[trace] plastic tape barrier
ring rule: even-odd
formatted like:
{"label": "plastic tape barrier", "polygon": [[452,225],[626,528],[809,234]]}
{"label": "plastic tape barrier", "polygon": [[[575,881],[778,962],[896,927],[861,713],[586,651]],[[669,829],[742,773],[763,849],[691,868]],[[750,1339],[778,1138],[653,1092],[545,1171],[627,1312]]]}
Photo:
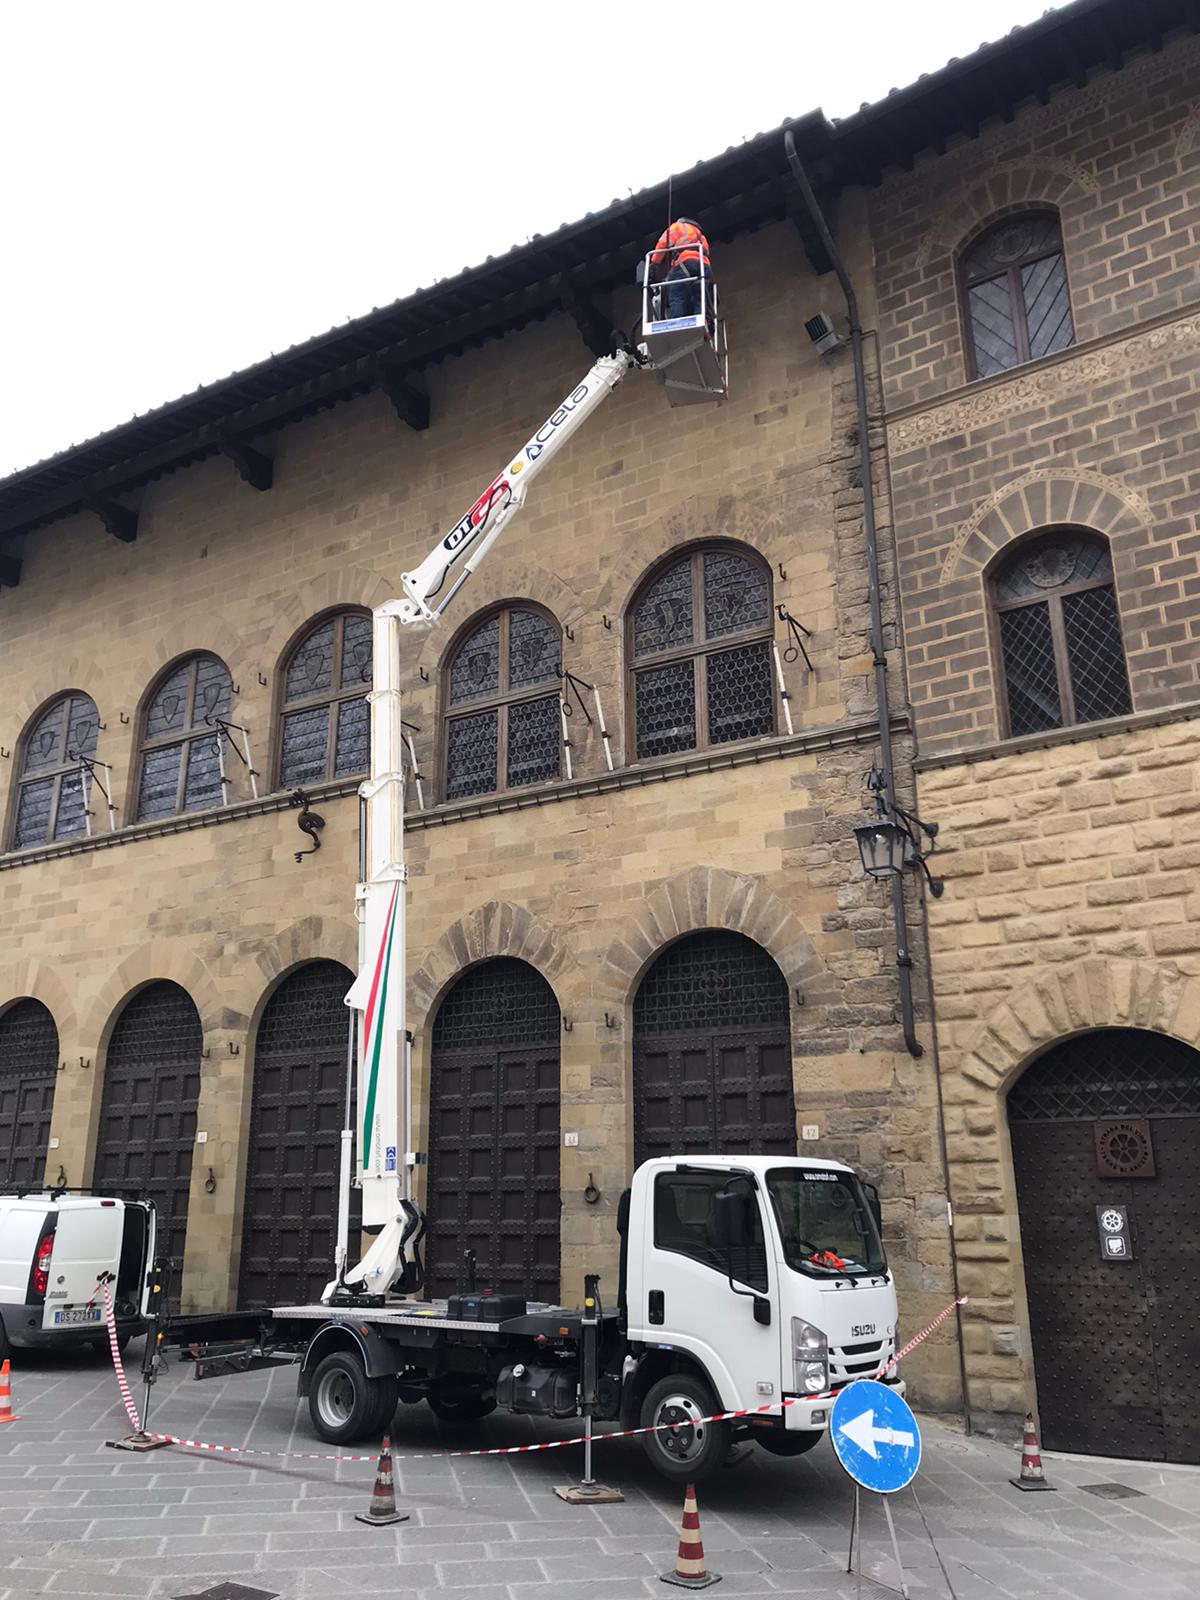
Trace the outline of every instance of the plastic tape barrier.
{"label": "plastic tape barrier", "polygon": [[[362,1455],[329,1454],[291,1451],[267,1451],[245,1446],[216,1444],[150,1431],[146,1437],[185,1448],[214,1453],[227,1453],[271,1458],[353,1463],[377,1462],[378,1450]],[[506,1447],[400,1454],[393,1445],[393,1459],[399,1465],[412,1461],[450,1458],[504,1456],[552,1450],[583,1445],[586,1437],[580,1435],[573,1438]],[[105,1302],[113,1360],[126,1411],[136,1433],[142,1430],[125,1375],[117,1346],[111,1299],[105,1285]],[[932,1322],[911,1340],[872,1376],[881,1378],[930,1335],[968,1299],[964,1297],[950,1303]],[[700,1424],[742,1419],[779,1410],[803,1402],[797,1396],[754,1408],[720,1412],[698,1420]],[[591,1442],[595,1444],[614,1439],[635,1437],[661,1431],[675,1431],[695,1424],[688,1422],[662,1424],[594,1434]],[[835,1399],[832,1393],[802,1397],[804,1403]]]}

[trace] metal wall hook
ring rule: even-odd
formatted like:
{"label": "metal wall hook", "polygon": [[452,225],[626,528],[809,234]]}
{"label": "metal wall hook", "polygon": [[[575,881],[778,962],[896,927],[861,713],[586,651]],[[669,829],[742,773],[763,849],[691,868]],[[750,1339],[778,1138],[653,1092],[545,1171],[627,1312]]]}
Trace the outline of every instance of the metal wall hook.
{"label": "metal wall hook", "polygon": [[589,1171],[588,1182],[583,1192],[583,1197],[586,1204],[591,1205],[597,1204],[601,1198],[601,1192],[595,1184],[593,1174]]}
{"label": "metal wall hook", "polygon": [[235,684],[231,684],[230,691],[231,696],[239,696],[241,693],[240,685]]}
{"label": "metal wall hook", "polygon": [[812,632],[795,618],[783,604],[777,604],[776,609],[779,619],[786,623],[792,640],[783,652],[784,659],[790,663],[802,656],[809,671],[813,670],[812,663],[805,646],[804,639],[812,637]]}
{"label": "metal wall hook", "polygon": [[9,759],[11,754],[10,750],[0,745],[0,758]]}
{"label": "metal wall hook", "polygon": [[604,1016],[604,1027],[609,1030],[617,1028],[617,1019],[605,1011]]}
{"label": "metal wall hook", "polygon": [[81,1069],[86,1070],[91,1068],[92,1062],[90,1058],[85,1060],[82,1055],[79,1058],[79,1064]]}
{"label": "metal wall hook", "polygon": [[573,1031],[573,1020],[565,1015],[561,1016],[561,1023],[563,1031],[569,1033]]}
{"label": "metal wall hook", "polygon": [[60,1163],[59,1173],[56,1182],[56,1187],[61,1189],[67,1187],[67,1175],[65,1170],[65,1166]]}
{"label": "metal wall hook", "polygon": [[107,723],[103,721],[97,721],[97,732],[107,731]]}
{"label": "metal wall hook", "polygon": [[217,1185],[214,1170],[211,1166],[208,1170],[208,1176],[204,1184],[205,1192],[210,1195],[215,1193]]}
{"label": "metal wall hook", "polygon": [[259,670],[257,674],[257,680],[260,686],[267,687],[269,682],[268,677]]}
{"label": "metal wall hook", "polygon": [[130,725],[131,719],[123,711],[119,713],[119,720],[122,725],[126,726]]}
{"label": "metal wall hook", "polygon": [[426,669],[423,666],[418,668],[419,676],[423,682],[428,684],[430,681],[430,677]]}
{"label": "metal wall hook", "polygon": [[568,641],[575,642],[575,634],[573,629],[568,625],[564,624],[563,628],[563,632]]}
{"label": "metal wall hook", "polygon": [[211,1048],[206,1047],[201,1049],[201,1059],[206,1060],[211,1059]]}
{"label": "metal wall hook", "polygon": [[229,1041],[228,1046],[230,1057],[238,1057],[240,1053],[240,1045],[233,1041]]}
{"label": "metal wall hook", "polygon": [[58,1067],[58,1071],[62,1072],[67,1070],[67,1063],[65,1059],[60,1062]]}
{"label": "metal wall hook", "polygon": [[782,562],[777,562],[777,568],[779,576],[782,581],[787,581],[787,573]]}
{"label": "metal wall hook", "polygon": [[612,631],[613,626],[612,621],[606,613],[602,617],[603,626],[606,631]]}

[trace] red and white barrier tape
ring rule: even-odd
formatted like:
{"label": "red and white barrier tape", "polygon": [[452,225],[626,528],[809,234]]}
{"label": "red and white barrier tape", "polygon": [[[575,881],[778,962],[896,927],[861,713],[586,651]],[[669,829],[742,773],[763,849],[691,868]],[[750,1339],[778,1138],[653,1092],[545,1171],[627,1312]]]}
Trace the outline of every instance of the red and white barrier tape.
{"label": "red and white barrier tape", "polygon": [[125,1372],[118,1344],[118,1339],[112,1302],[107,1281],[102,1284],[105,1303],[105,1314],[110,1347],[116,1376],[121,1395],[126,1411],[134,1432],[140,1434],[142,1430],[141,1423]]}
{"label": "red and white barrier tape", "polygon": [[[288,1451],[270,1451],[241,1446],[208,1443],[151,1431],[147,1436],[155,1440],[205,1452],[237,1454],[271,1458],[353,1463],[376,1462],[378,1451],[363,1455],[342,1455]],[[585,1444],[585,1436],[507,1447],[400,1454],[393,1448],[393,1458],[399,1465],[412,1461],[453,1458],[503,1456],[552,1450]],[[740,1419],[775,1412],[792,1405],[835,1399],[834,1393],[786,1398],[757,1407],[720,1412],[696,1421],[701,1424]],[[141,1429],[117,1348],[111,1301],[105,1285],[106,1313],[115,1368],[127,1412],[136,1432]],[[937,1317],[873,1375],[881,1378],[934,1331],[961,1305],[967,1303],[964,1297],[950,1303]],[[695,1425],[690,1422],[668,1423],[594,1434],[593,1444],[613,1439],[634,1437]]]}

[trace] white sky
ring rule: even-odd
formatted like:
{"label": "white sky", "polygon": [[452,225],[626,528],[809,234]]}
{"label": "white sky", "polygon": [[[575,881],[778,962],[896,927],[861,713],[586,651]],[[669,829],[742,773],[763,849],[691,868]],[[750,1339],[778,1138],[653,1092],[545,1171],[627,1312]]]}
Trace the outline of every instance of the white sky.
{"label": "white sky", "polygon": [[731,0],[727,5],[596,0],[555,5],[369,0],[0,0],[0,476],[185,392],[570,220],[816,106],[839,117],[1043,13],[1045,0]]}

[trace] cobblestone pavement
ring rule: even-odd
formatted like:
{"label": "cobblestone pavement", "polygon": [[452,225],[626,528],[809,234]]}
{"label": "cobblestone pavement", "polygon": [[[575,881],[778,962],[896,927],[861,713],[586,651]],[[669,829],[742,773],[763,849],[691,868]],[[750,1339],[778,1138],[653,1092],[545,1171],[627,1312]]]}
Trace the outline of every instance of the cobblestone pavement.
{"label": "cobblestone pavement", "polygon": [[[398,1527],[370,1528],[353,1520],[367,1505],[373,1480],[371,1465],[203,1456],[172,1448],[139,1457],[107,1450],[104,1441],[128,1431],[110,1367],[90,1357],[24,1356],[13,1365],[17,1422],[0,1430],[0,1597],[177,1597],[230,1580],[292,1600],[387,1594],[393,1600],[632,1600],[669,1593],[657,1576],[673,1567],[682,1497],[653,1474],[636,1439],[605,1442],[597,1451],[598,1475],[623,1487],[628,1502],[604,1508],[567,1506],[550,1491],[579,1473],[580,1453],[575,1448],[514,1458],[404,1460],[414,1452],[572,1436],[575,1426],[492,1418],[463,1440],[422,1407],[402,1408],[395,1425],[397,1496],[412,1518]],[[928,1420],[918,1492],[954,1589],[947,1588],[909,1492],[892,1499],[914,1600],[955,1594],[961,1600],[1194,1600],[1200,1593],[1200,1470],[1121,1461],[1045,1458],[1057,1494],[1022,1495],[1006,1483],[1019,1464],[1011,1449]],[[858,1586],[844,1571],[852,1493],[826,1442],[802,1460],[777,1461],[755,1448],[699,1495],[708,1567],[723,1575],[722,1596],[855,1597]],[[152,1425],[212,1442],[249,1443],[263,1450],[319,1450],[287,1369],[195,1384],[187,1369],[172,1365],[154,1391]],[[895,1581],[881,1510],[867,1509],[864,1554],[868,1572]],[[1136,1498],[1104,1500],[1083,1486],[1117,1483],[1140,1492]],[[864,1580],[862,1594],[875,1600],[886,1591]]]}

